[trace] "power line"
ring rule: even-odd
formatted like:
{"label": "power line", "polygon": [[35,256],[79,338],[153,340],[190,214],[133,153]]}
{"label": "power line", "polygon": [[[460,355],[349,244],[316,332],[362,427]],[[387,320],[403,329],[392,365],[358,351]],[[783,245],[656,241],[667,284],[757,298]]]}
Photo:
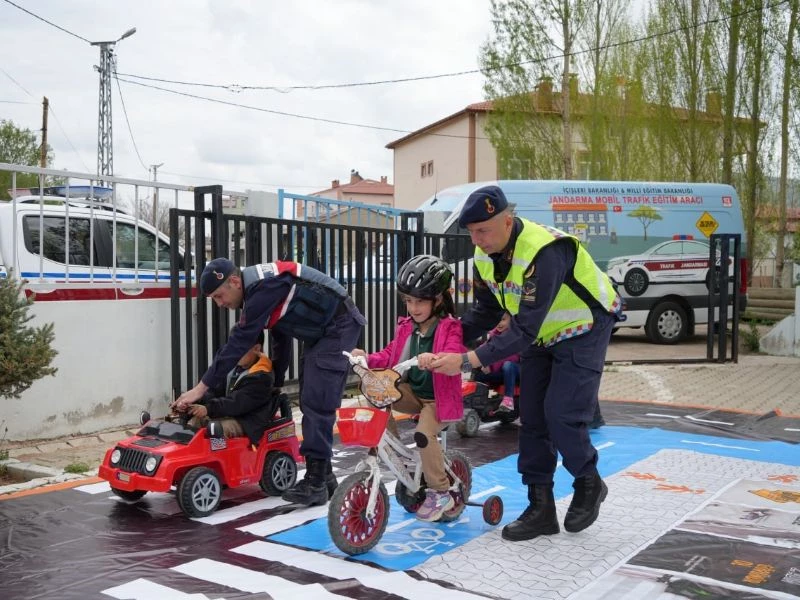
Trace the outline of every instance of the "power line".
{"label": "power line", "polygon": [[182,96],[234,107],[247,109],[276,115],[296,118],[318,122],[322,122],[339,125],[369,129],[399,133],[408,133],[408,131],[399,129],[337,120],[292,113],[237,103],[203,96],[129,80],[117,77],[117,80],[134,85],[158,90]]}
{"label": "power line", "polygon": [[89,40],[52,22],[22,7],[15,3],[10,0],[4,0],[4,1],[22,11],[37,19],[70,35],[87,43],[91,43]]}
{"label": "power line", "polygon": [[[195,82],[152,77],[127,73],[117,73],[121,76],[141,80],[178,85],[222,89],[236,93],[244,91],[274,91],[287,94],[292,91],[336,89],[371,86],[441,79],[482,73],[484,69],[468,69],[454,72],[390,79],[361,82],[348,82],[333,84],[298,85],[292,86],[228,84],[217,84],[202,82]],[[729,21],[735,15],[726,15],[697,23],[651,34],[637,38],[610,43],[600,46],[572,52],[570,56],[575,56],[631,45],[675,34],[686,30]],[[564,58],[564,53],[537,59],[533,59],[504,64],[487,70],[491,71],[499,71],[537,63],[543,63]],[[745,16],[751,13],[769,9],[785,4],[788,0],[779,0],[772,4],[761,8],[750,8],[742,11],[735,16]]]}
{"label": "power line", "polygon": [[115,74],[115,79],[117,83],[118,90],[123,112],[126,122],[136,155],[140,163],[145,170],[149,172],[149,170],[145,164],[139,152],[132,130],[126,107],[123,96],[119,80]]}
{"label": "power line", "polygon": [[[270,114],[338,125],[403,134],[413,133],[413,130],[393,128],[324,118],[281,111],[212,98],[139,82],[117,77],[118,81],[153,89],[177,95],[210,102],[238,108],[242,108]],[[430,136],[461,139],[468,139],[472,137],[477,140],[489,139],[485,137],[438,133],[430,133]]]}
{"label": "power line", "polygon": [[[87,167],[80,154],[75,147],[63,127],[54,111],[52,103],[48,103],[48,111],[55,119],[58,126],[68,143],[79,159],[88,173],[89,168]],[[31,97],[35,97],[31,93],[7,72],[1,68],[0,69],[3,73],[26,94]],[[1,101],[5,102],[23,104],[37,104],[33,102],[25,102],[21,101],[17,102],[11,101]]]}
{"label": "power line", "polygon": [[70,139],[63,127],[60,121],[54,111],[52,103],[49,103],[48,108],[49,111],[55,119],[58,126],[67,141],[69,145],[75,153],[84,167],[85,171],[88,173],[90,169],[83,160],[82,157],[73,144]]}
{"label": "power line", "polygon": [[0,71],[2,71],[4,75],[16,85],[27,95],[31,97],[33,97],[33,95],[23,86],[6,71],[0,67]]}

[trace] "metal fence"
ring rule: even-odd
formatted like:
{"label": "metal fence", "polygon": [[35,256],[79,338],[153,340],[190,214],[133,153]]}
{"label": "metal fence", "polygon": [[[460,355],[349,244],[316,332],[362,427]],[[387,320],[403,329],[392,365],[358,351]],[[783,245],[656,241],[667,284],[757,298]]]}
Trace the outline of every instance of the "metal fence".
{"label": "metal fence", "polygon": [[[209,301],[200,298],[194,273],[199,273],[205,265],[206,234],[210,236],[211,255],[228,257],[240,266],[283,260],[303,263],[331,276],[344,286],[368,322],[359,344],[370,352],[381,349],[392,339],[398,314],[405,312],[396,292],[395,276],[398,267],[414,255],[425,252],[440,255],[444,245],[444,236],[424,233],[424,213],[395,211],[391,228],[349,224],[224,214],[222,210],[222,189],[218,186],[195,188],[195,206],[193,210],[175,209],[171,211],[171,248],[175,253],[181,247],[192,250],[185,254],[200,257],[194,265],[185,260],[182,274],[173,269],[172,305],[173,390],[176,394],[205,372],[215,352],[227,339],[230,328],[238,318],[238,312],[218,308]],[[290,385],[298,379],[301,345],[296,341],[286,381]],[[466,258],[455,268],[463,277],[466,272]],[[186,313],[194,318],[180,319],[182,302]],[[185,289],[179,282],[182,278],[187,282]],[[180,265],[176,255],[173,265]]]}

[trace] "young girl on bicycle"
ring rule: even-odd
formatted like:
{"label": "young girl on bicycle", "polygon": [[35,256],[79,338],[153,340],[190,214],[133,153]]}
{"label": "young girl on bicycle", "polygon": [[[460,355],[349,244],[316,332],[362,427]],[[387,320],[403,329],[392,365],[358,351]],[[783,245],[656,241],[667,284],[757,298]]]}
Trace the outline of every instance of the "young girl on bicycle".
{"label": "young girl on bicycle", "polygon": [[464,352],[461,323],[454,316],[454,306],[450,290],[452,273],[445,261],[430,255],[421,255],[413,258],[399,268],[396,286],[410,316],[399,319],[393,340],[383,350],[367,355],[362,349],[355,349],[350,353],[356,356],[365,356],[369,368],[389,368],[414,356],[418,357],[418,366],[407,371],[399,385],[402,396],[391,408],[401,413],[420,414],[414,437],[420,452],[423,472],[427,488],[425,501],[415,514],[418,519],[424,521],[435,521],[454,506],[454,500],[449,491],[450,483],[444,468],[444,456],[437,436],[449,421],[459,421],[463,415],[463,406],[460,375],[447,376],[429,371],[430,361],[437,352]]}

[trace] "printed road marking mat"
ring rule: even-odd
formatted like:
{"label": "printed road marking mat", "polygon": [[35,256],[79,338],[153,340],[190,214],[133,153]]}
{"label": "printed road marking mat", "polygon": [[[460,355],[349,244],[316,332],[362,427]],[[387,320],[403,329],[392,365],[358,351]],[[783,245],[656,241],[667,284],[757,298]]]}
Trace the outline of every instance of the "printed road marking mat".
{"label": "printed road marking mat", "polygon": [[[449,599],[485,598],[622,599],[727,599],[796,598],[800,596],[800,446],[794,443],[712,435],[645,427],[606,426],[592,433],[609,493],[596,524],[579,534],[562,533],[515,544],[500,539],[500,527],[520,514],[528,502],[516,470],[516,428],[484,425],[476,438],[451,438],[451,445],[473,460],[473,500],[497,493],[505,502],[505,517],[499,527],[484,524],[479,507],[468,507],[458,522],[443,524],[421,523],[392,500],[388,530],[375,550],[355,558],[345,557],[329,540],[325,507],[288,511],[281,499],[264,497],[256,487],[228,490],[219,511],[204,519],[185,519],[171,494],[150,494],[134,505],[119,501],[105,483],[0,501],[0,567],[4,599],[52,598],[302,598]],[[561,522],[571,497],[571,477],[559,466],[555,490]],[[362,452],[341,448],[336,453],[336,473],[340,478],[352,472]]]}

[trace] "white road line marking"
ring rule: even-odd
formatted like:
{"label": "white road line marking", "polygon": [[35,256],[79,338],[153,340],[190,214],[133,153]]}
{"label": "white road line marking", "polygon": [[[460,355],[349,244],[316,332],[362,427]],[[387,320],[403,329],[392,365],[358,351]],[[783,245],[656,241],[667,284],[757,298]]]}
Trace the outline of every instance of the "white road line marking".
{"label": "white road line marking", "polygon": [[207,596],[200,594],[191,594],[182,592],[166,586],[149,581],[145,579],[140,578],[130,582],[104,590],[101,593],[115,598],[129,600],[150,600],[157,598],[160,600],[207,600]]}
{"label": "white road line marking", "polygon": [[480,596],[466,592],[441,587],[431,582],[417,580],[402,572],[388,572],[353,561],[349,561],[315,552],[303,550],[262,541],[256,541],[233,549],[232,551],[254,557],[278,562],[337,579],[357,579],[362,585],[411,600],[428,600],[433,597],[439,600],[459,600],[480,599],[485,600],[485,596]]}
{"label": "white road line marking", "polygon": [[684,417],[694,422],[703,423],[714,424],[719,425],[732,426],[735,424],[733,423],[720,421],[701,419],[688,415]]}
{"label": "white road line marking", "polygon": [[290,503],[278,497],[269,497],[244,503],[234,507],[217,511],[208,516],[199,518],[193,518],[192,520],[198,522],[211,525],[218,525],[235,520],[261,510],[268,510]]}
{"label": "white road line marking", "polygon": [[714,447],[726,448],[730,449],[743,450],[753,452],[761,452],[758,449],[731,445],[704,442],[684,440],[681,440],[681,442],[686,444],[693,445],[698,445]]}
{"label": "white road line marking", "polygon": [[76,487],[75,490],[94,495],[109,492],[112,490],[108,482],[102,481],[103,482],[94,483]]}
{"label": "white road line marking", "polygon": [[328,504],[305,508],[298,508],[284,515],[275,515],[265,520],[253,524],[238,528],[239,531],[250,533],[254,535],[263,537],[287,530],[312,520],[323,517],[327,517],[328,509]]}
{"label": "white road line marking", "polygon": [[679,415],[672,415],[656,413],[645,413],[645,416],[648,416],[662,418],[676,419],[680,419],[682,417]]}
{"label": "white road line marking", "polygon": [[476,493],[471,494],[469,500],[471,501],[506,489],[506,487],[498,485],[483,491]]}
{"label": "white road line marking", "polygon": [[396,524],[388,526],[385,531],[388,532],[394,532],[414,523],[420,522],[415,518],[411,518],[402,521]]}
{"label": "white road line marking", "polygon": [[173,567],[172,570],[197,578],[251,593],[268,593],[274,600],[295,600],[301,597],[305,600],[328,599],[340,599],[345,600],[345,596],[331,593],[319,584],[299,584],[286,579],[218,561],[209,559],[200,559]]}

